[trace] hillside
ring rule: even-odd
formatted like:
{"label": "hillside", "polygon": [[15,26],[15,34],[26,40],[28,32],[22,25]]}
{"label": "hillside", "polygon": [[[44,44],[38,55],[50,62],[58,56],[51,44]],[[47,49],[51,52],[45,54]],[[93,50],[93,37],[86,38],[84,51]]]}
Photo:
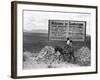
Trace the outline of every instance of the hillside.
{"label": "hillside", "polygon": [[[23,45],[24,51],[28,51],[37,53],[38,52],[45,46],[48,45],[55,47],[55,46],[59,46],[63,47],[65,43],[64,41],[49,41],[48,36],[48,34],[46,33],[38,33],[28,32],[24,32],[23,37]],[[91,37],[88,35],[86,35],[86,41],[84,42],[78,42],[74,41],[73,44],[73,45],[75,48],[79,48],[84,45],[88,47],[89,49],[91,45]]]}

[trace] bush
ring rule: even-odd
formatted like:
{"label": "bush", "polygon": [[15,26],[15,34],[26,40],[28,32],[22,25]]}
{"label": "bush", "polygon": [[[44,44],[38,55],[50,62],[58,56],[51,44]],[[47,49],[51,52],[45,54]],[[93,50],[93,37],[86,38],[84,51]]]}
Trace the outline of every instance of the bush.
{"label": "bush", "polygon": [[59,59],[61,58],[60,55],[60,53],[58,52],[55,53],[55,49],[51,46],[44,46],[46,47],[42,48],[38,56],[38,60],[45,62],[50,68],[52,65],[52,63],[56,62],[59,63],[63,60]]}
{"label": "bush", "polygon": [[78,50],[75,54],[76,59],[76,63],[82,66],[89,66],[91,63],[91,52],[88,47],[83,46],[83,47]]}
{"label": "bush", "polygon": [[27,61],[31,59],[30,58],[32,55],[32,53],[28,52],[24,52],[23,55],[23,61]]}

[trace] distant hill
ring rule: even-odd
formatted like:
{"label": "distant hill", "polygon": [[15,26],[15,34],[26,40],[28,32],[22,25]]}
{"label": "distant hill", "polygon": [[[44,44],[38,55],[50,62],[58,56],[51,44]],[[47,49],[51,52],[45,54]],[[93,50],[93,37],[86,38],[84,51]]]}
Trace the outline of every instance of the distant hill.
{"label": "distant hill", "polygon": [[[40,49],[47,45],[54,46],[52,47],[59,46],[63,47],[65,44],[65,42],[63,41],[49,41],[48,38],[48,33],[39,33],[35,32],[37,33],[33,32],[24,32],[23,37],[23,41],[24,45],[23,43],[24,50],[32,51],[36,52],[42,50]],[[86,35],[86,41],[84,42],[75,42],[77,41],[73,42],[73,46],[77,48],[79,47],[80,49],[80,47],[85,45],[86,46],[90,48],[91,44],[91,37],[88,35]]]}
{"label": "distant hill", "polygon": [[29,30],[31,31],[27,30],[24,30],[24,32],[35,33],[48,33],[48,30],[40,29],[36,29],[38,30]]}

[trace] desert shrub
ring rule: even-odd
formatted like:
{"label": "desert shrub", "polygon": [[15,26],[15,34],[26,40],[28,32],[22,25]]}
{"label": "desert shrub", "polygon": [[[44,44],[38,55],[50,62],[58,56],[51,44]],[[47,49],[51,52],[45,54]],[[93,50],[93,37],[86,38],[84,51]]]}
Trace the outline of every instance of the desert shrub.
{"label": "desert shrub", "polygon": [[42,48],[38,56],[38,60],[45,62],[48,66],[48,67],[52,67],[52,63],[57,62],[58,63],[62,62],[61,61],[60,53],[58,52],[55,53],[55,49],[51,46],[44,46],[46,47]]}
{"label": "desert shrub", "polygon": [[23,61],[28,61],[32,55],[32,53],[28,52],[24,52],[23,55]]}
{"label": "desert shrub", "polygon": [[76,59],[76,63],[82,66],[89,66],[91,63],[91,52],[88,47],[83,46],[83,47],[78,50],[75,54]]}

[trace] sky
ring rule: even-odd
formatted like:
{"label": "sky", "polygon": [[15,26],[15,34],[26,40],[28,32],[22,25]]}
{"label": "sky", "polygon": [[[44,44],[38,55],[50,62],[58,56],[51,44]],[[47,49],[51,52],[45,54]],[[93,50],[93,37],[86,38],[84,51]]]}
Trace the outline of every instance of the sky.
{"label": "sky", "polygon": [[24,22],[23,20],[24,24],[23,22],[24,28],[23,26],[24,31],[33,31],[37,30],[35,31],[40,30],[48,30],[48,20],[71,20],[82,21],[86,21],[87,22],[86,25],[86,34],[89,34],[90,36],[91,32],[91,26],[90,28],[91,24],[90,25],[91,21],[90,23],[91,19],[91,14],[83,14],[77,13],[63,12],[57,12],[43,11],[38,11],[28,10],[24,10],[23,13],[23,18]]}

